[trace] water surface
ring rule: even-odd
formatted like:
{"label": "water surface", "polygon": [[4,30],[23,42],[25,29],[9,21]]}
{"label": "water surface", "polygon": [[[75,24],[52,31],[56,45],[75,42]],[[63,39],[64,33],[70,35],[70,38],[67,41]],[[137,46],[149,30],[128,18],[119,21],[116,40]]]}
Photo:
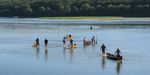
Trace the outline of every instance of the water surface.
{"label": "water surface", "polygon": [[[37,19],[36,18],[30,19],[29,18],[23,19],[19,19],[1,18],[0,21],[0,61],[1,59],[0,65],[1,69],[0,70],[0,75],[101,75],[99,74],[106,75],[143,75],[143,74],[150,75],[150,65],[149,67],[150,59],[149,51],[150,49],[150,44],[149,40],[150,36],[150,20],[100,20],[102,21],[96,20],[59,20]],[[120,48],[122,52],[124,57],[123,61],[119,62],[117,61],[113,61],[101,56],[100,46],[104,43],[107,47],[107,52],[115,53],[116,48]],[[63,37],[67,34],[72,34],[73,38],[76,42],[78,47],[75,49],[67,49],[63,48],[62,41]],[[82,41],[85,36],[90,39],[94,35],[98,41],[98,44],[94,45],[84,46]],[[40,40],[40,48],[33,48],[32,45],[37,36]],[[44,46],[44,42],[43,42],[46,37],[49,41],[48,50]],[[92,25],[94,29],[92,30],[88,29]]]}

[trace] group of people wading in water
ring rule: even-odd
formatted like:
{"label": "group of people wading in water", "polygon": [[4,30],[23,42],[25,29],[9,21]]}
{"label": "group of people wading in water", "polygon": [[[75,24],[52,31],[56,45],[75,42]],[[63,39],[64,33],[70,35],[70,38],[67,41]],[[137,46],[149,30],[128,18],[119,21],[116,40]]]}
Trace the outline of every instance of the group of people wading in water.
{"label": "group of people wading in water", "polygon": [[[37,38],[32,46],[32,47],[36,47],[36,48],[40,46],[39,38]],[[44,43],[45,47],[48,47],[48,41],[45,37]]]}
{"label": "group of people wading in water", "polygon": [[[62,41],[65,48],[76,48],[77,46],[74,40],[73,39],[72,35],[70,34],[71,35],[67,35],[63,37],[63,41]],[[68,44],[68,42],[69,42],[69,43]]]}
{"label": "group of people wading in water", "polygon": [[[70,49],[74,48],[77,48],[77,46],[74,40],[73,39],[72,35],[67,35],[65,36],[64,36],[62,41],[63,43],[64,48],[72,48]],[[97,44],[97,41],[95,36],[93,36],[91,40],[87,40],[86,37],[83,39],[84,46],[85,45]],[[106,47],[103,43],[100,48],[100,50],[101,50],[103,55],[107,54],[106,53]],[[35,41],[35,44],[34,42],[33,47],[38,48],[40,44],[39,42],[39,38],[38,37]],[[119,48],[117,48],[116,52],[115,50],[115,55],[118,57],[122,56],[121,55],[120,56],[121,52]],[[48,41],[45,37],[44,43],[45,47],[48,47]]]}

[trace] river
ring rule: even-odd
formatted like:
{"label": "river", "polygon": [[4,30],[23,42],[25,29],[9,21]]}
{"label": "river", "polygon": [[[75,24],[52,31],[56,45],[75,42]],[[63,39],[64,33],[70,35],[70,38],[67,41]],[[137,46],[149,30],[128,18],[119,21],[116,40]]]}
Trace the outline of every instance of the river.
{"label": "river", "polygon": [[[51,20],[47,19],[27,18],[0,18],[0,68],[0,75],[111,75],[150,75],[150,65],[149,67],[150,59],[150,21],[148,20]],[[123,55],[123,61],[113,61],[101,56],[100,46],[104,43],[106,46],[107,52],[114,53],[117,48],[121,48],[120,49]],[[71,34],[77,45],[77,49],[67,49],[63,48],[62,39],[66,34]],[[84,37],[86,37],[91,40],[92,36],[96,36],[98,43],[95,45],[84,46],[82,41]],[[32,45],[36,38],[40,38],[40,48],[33,48]],[[48,48],[46,49],[43,42],[46,37],[49,41]],[[92,26],[94,30],[89,30],[90,26]]]}

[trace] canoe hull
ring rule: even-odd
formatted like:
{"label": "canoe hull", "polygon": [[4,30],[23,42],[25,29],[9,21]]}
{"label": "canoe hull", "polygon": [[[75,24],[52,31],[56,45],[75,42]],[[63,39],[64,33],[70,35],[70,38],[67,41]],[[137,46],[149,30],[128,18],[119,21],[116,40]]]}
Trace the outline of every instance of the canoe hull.
{"label": "canoe hull", "polygon": [[107,53],[106,56],[107,54],[107,58],[114,60],[122,60],[123,57],[121,56],[117,56],[113,54]]}
{"label": "canoe hull", "polygon": [[85,40],[87,41],[83,41],[83,44],[86,45],[90,45],[97,44],[97,41]]}
{"label": "canoe hull", "polygon": [[94,43],[91,41],[84,41],[84,45],[92,45]]}

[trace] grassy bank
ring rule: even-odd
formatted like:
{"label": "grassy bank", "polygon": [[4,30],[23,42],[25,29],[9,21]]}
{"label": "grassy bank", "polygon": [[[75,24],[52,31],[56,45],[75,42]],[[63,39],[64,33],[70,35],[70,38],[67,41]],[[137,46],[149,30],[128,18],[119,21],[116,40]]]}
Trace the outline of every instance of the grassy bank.
{"label": "grassy bank", "polygon": [[75,17],[38,17],[44,19],[48,19],[61,20],[150,20],[150,17],[121,17],[107,16],[100,17],[96,16],[79,16]]}

